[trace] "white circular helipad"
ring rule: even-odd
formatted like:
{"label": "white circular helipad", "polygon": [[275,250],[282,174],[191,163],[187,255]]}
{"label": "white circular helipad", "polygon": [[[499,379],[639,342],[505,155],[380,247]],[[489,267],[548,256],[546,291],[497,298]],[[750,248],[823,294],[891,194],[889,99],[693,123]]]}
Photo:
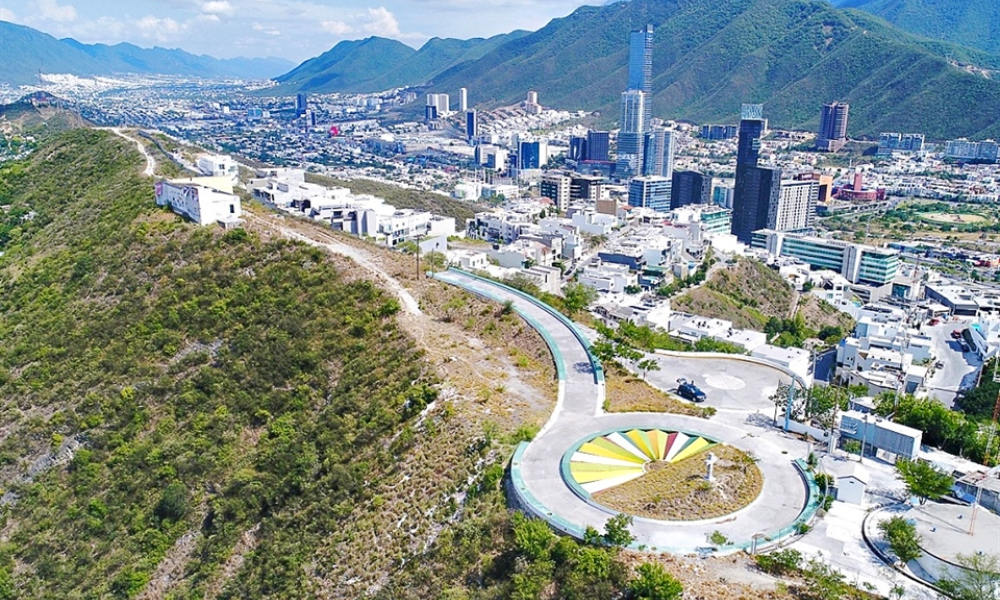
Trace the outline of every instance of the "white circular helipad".
{"label": "white circular helipad", "polygon": [[712,373],[703,375],[704,382],[708,386],[720,390],[733,391],[743,389],[746,384],[742,379],[729,375],[721,373]]}

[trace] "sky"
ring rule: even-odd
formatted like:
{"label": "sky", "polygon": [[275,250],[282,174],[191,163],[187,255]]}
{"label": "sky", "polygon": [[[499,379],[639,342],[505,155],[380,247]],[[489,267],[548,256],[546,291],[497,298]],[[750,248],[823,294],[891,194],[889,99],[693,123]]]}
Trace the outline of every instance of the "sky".
{"label": "sky", "polygon": [[378,36],[392,38],[417,48],[430,37],[486,37],[518,29],[537,30],[553,18],[567,15],[582,4],[598,4],[599,0],[405,0],[191,0],[0,0],[0,19],[32,27],[58,38],[71,37],[86,43],[116,43],[124,41],[144,47],[177,47],[196,54],[206,54],[219,58],[276,56],[299,62],[324,52],[342,40]]}

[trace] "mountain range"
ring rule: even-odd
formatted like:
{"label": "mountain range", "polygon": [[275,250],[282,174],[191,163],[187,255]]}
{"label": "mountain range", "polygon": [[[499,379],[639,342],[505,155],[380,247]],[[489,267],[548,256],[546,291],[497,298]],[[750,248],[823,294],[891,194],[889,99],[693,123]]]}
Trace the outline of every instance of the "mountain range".
{"label": "mountain range", "polygon": [[468,40],[431,38],[418,51],[396,40],[377,37],[354,41],[343,41],[321,55],[306,61],[288,73],[275,78],[282,85],[274,92],[369,92],[401,87],[420,85],[430,82],[437,74],[457,65],[479,59],[503,44],[523,37],[530,32],[518,30],[488,38],[473,38]]}
{"label": "mountain range", "polygon": [[1000,3],[995,0],[832,0],[833,4],[842,8],[856,8],[874,14],[907,31],[928,37],[952,42],[993,53],[1000,53]]}
{"label": "mountain range", "polygon": [[173,75],[205,77],[231,77],[247,79],[267,79],[288,70],[295,63],[279,58],[246,58],[218,59],[204,55],[196,55],[177,49],[168,49],[157,47],[146,49],[127,43],[111,45],[99,44],[84,44],[70,38],[60,40],[32,28],[0,20],[0,54],[3,58],[3,66],[0,70],[0,82],[15,85],[36,84],[38,73],[56,73],[83,76],[108,75],[124,73]]}
{"label": "mountain range", "polygon": [[[584,6],[535,32],[502,41],[479,58],[460,61],[436,73],[406,73],[424,81],[427,92],[454,92],[466,86],[471,104],[483,107],[507,105],[521,100],[528,89],[537,90],[544,105],[601,111],[611,119],[617,116],[619,95],[625,86],[629,31],[651,22],[655,27],[653,57],[653,115],[699,122],[735,122],[742,102],[764,102],[766,114],[775,126],[812,129],[817,125],[820,105],[833,99],[851,103],[851,136],[875,136],[881,131],[918,131],[932,138],[1000,136],[1000,56],[903,31],[878,17],[856,9],[840,10],[824,0],[634,0],[599,6]],[[386,88],[391,70],[398,75],[404,68],[406,51],[375,37],[359,42],[343,42],[326,54],[330,67],[319,56],[279,79],[279,90],[314,91],[373,91]]]}

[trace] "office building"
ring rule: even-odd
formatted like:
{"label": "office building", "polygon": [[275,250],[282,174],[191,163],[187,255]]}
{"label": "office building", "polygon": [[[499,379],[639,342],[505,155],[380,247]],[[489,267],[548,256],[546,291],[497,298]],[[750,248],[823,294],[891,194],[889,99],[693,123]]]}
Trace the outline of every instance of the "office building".
{"label": "office building", "polygon": [[560,212],[567,210],[569,204],[571,192],[571,177],[564,174],[550,171],[543,174],[540,183],[540,192],[542,196],[551,199]]}
{"label": "office building", "polygon": [[707,125],[702,125],[700,135],[703,139],[718,140],[732,139],[738,135],[738,127],[735,125],[728,125],[711,124]]}
{"label": "office building", "polygon": [[597,131],[591,130],[587,132],[585,159],[584,160],[605,162],[609,160],[610,148],[610,134],[606,131]]}
{"label": "office building", "polygon": [[643,131],[648,131],[651,117],[652,77],[653,24],[648,24],[644,29],[637,31],[632,31],[630,35],[628,71],[628,83],[627,90],[635,90],[642,91],[646,96],[647,100],[643,107]]}
{"label": "office building", "polygon": [[463,112],[467,111],[468,109],[467,88],[463,87],[459,89],[459,110]]}
{"label": "office building", "polygon": [[646,133],[643,171],[643,175],[655,175],[664,177],[668,179],[672,178],[674,157],[674,140],[673,133],[664,128],[658,127]]}
{"label": "office building", "polygon": [[477,114],[476,110],[467,110],[465,114],[466,116],[466,133],[467,137],[470,142],[478,136],[478,129]]}
{"label": "office building", "polygon": [[670,203],[671,209],[697,204],[707,204],[711,203],[712,187],[712,178],[695,171],[674,171],[671,178],[671,198]]}
{"label": "office building", "polygon": [[645,93],[639,90],[629,90],[621,93],[621,113],[620,130],[618,136],[618,162],[621,168],[634,173],[640,173],[643,165],[645,134],[645,115],[646,97]]}
{"label": "office building", "polygon": [[643,207],[652,209],[659,212],[667,212],[670,208],[670,194],[671,180],[658,176],[642,176],[631,179],[629,183],[628,204],[634,207]]}
{"label": "office building", "polygon": [[548,161],[548,143],[544,140],[530,142],[519,142],[518,146],[517,167],[519,170],[530,169],[538,169],[543,167]]}
{"label": "office building", "polygon": [[578,161],[586,160],[587,154],[587,138],[582,136],[571,136],[569,140],[569,147],[566,158],[569,160]]}
{"label": "office building", "polygon": [[305,115],[307,108],[307,95],[304,93],[298,93],[296,96],[296,117],[301,117]]}
{"label": "office building", "polygon": [[488,169],[494,170],[501,173],[507,169],[508,153],[506,149],[489,144],[480,144],[475,147],[475,152],[474,156],[477,163]]}
{"label": "office building", "polygon": [[924,147],[924,135],[915,133],[904,134],[896,133],[880,133],[877,155],[890,155],[894,152],[919,153],[923,151]]}
{"label": "office building", "polygon": [[846,144],[847,136],[849,105],[837,102],[833,102],[824,105],[821,112],[820,121],[820,127],[816,145],[817,150],[829,152],[837,152]]}
{"label": "office building", "polygon": [[752,246],[766,250],[771,255],[775,257],[788,256],[797,258],[816,269],[828,269],[838,272],[851,283],[875,286],[881,286],[892,282],[897,275],[900,263],[898,251],[894,250],[807,235],[764,229],[754,232]]}
{"label": "office building", "polygon": [[740,242],[750,245],[754,231],[766,228],[773,205],[778,203],[780,196],[781,170],[758,167],[762,137],[767,125],[763,117],[763,106],[758,104],[744,104],[742,109],[737,148],[737,163],[733,202],[733,213],[732,232]]}
{"label": "office building", "polygon": [[570,185],[570,200],[581,200],[597,202],[602,199],[602,187],[605,180],[604,177],[597,175],[586,175],[572,174]]}
{"label": "office building", "polygon": [[819,190],[819,182],[810,180],[784,180],[780,182],[777,202],[772,202],[769,207],[767,228],[777,231],[800,231],[813,227]]}

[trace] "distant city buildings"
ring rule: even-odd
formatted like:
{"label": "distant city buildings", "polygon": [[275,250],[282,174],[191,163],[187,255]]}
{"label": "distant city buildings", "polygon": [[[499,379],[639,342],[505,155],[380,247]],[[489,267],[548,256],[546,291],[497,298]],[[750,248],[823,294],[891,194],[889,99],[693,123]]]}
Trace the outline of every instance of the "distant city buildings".
{"label": "distant city buildings", "polygon": [[467,88],[463,87],[459,89],[459,111],[464,112],[468,110],[468,105]]}
{"label": "distant city buildings", "polygon": [[536,91],[529,91],[527,94],[526,99],[523,105],[524,110],[530,115],[540,115],[543,109],[538,100],[538,95]]}
{"label": "distant city buildings", "polygon": [[700,136],[705,139],[712,140],[723,140],[735,138],[738,134],[738,126],[734,125],[728,125],[708,124],[702,126],[700,130]]}
{"label": "distant city buildings", "polygon": [[836,152],[846,145],[849,108],[848,104],[837,102],[833,102],[824,105],[821,111],[819,132],[816,144],[817,151]]}
{"label": "distant city buildings", "polygon": [[426,95],[425,116],[425,120],[434,120],[439,118],[443,118],[450,114],[450,98],[448,94],[444,93],[432,93]]}
{"label": "distant city buildings", "polygon": [[675,146],[673,133],[661,127],[657,127],[646,134],[644,145],[644,156],[643,175],[661,176],[671,180],[673,172]]}
{"label": "distant city buildings", "polygon": [[988,140],[977,142],[962,138],[948,141],[945,144],[944,157],[967,161],[997,162],[998,158],[998,149],[1000,149],[1000,144],[993,140]]}
{"label": "distant city buildings", "polygon": [[777,231],[799,231],[813,228],[816,211],[816,204],[819,193],[819,181],[805,180],[780,180],[777,202],[770,203],[768,214],[767,227]]}
{"label": "distant city buildings", "polygon": [[295,113],[297,118],[304,116],[307,110],[307,95],[304,93],[298,93],[296,96],[296,106],[295,104],[296,111]]}
{"label": "distant city buildings", "polygon": [[895,152],[910,153],[918,153],[923,152],[925,139],[923,134],[913,133],[902,134],[898,133],[880,133],[877,154],[883,156],[888,156]]}

